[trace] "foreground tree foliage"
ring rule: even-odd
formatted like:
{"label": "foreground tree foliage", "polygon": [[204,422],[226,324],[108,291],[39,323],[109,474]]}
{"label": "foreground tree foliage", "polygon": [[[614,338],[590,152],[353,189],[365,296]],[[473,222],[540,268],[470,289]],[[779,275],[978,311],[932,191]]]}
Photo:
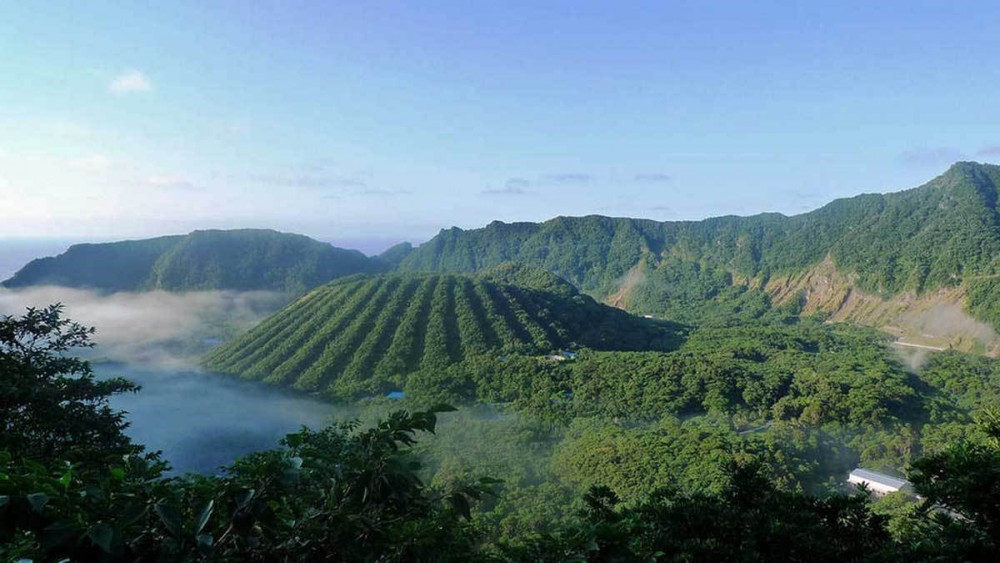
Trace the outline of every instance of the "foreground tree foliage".
{"label": "foreground tree foliage", "polygon": [[916,490],[925,498],[920,508],[920,530],[925,539],[917,546],[926,554],[933,554],[959,560],[988,561],[1000,557],[1000,409],[994,407],[986,410],[980,415],[979,426],[987,438],[980,442],[964,442],[953,445],[945,451],[916,460],[909,476]]}
{"label": "foreground tree foliage", "polygon": [[726,466],[727,485],[718,493],[685,492],[676,488],[662,489],[637,504],[623,506],[614,492],[604,487],[595,487],[586,497],[587,506],[580,526],[561,535],[547,535],[509,553],[514,559],[545,561],[585,560],[592,561],[869,561],[888,560],[900,551],[886,530],[885,519],[872,512],[867,497],[835,495],[823,499],[777,490],[758,463],[751,462]]}
{"label": "foreground tree foliage", "polygon": [[62,318],[59,304],[42,309],[29,309],[23,317],[3,317],[0,321],[0,365],[2,369],[0,380],[0,448],[16,457],[47,460],[62,459],[75,462],[94,461],[107,456],[118,456],[139,451],[122,432],[127,426],[123,413],[112,410],[107,403],[108,396],[118,393],[138,391],[137,386],[123,379],[96,380],[87,362],[63,355],[68,349],[91,346],[90,337],[94,330]]}
{"label": "foreground tree foliage", "polygon": [[416,476],[417,464],[406,452],[418,432],[434,431],[434,412],[396,413],[373,428],[359,432],[354,424],[337,425],[318,432],[303,430],[284,439],[285,448],[254,454],[238,461],[218,477],[164,478],[159,466],[131,455],[118,464],[104,469],[77,468],[73,465],[14,460],[7,454],[0,454],[0,539],[2,559],[28,557],[38,560],[167,561],[202,559],[225,561],[342,561],[397,560],[418,561],[475,560],[474,543],[464,521],[471,502],[484,494],[485,486],[463,486],[448,492],[430,491]]}
{"label": "foreground tree foliage", "polygon": [[0,560],[146,561],[199,559],[241,561],[474,560],[474,545],[466,525],[471,503],[488,492],[489,479],[475,485],[457,484],[448,491],[429,490],[417,477],[419,465],[409,452],[419,432],[433,432],[440,407],[417,413],[395,412],[368,430],[350,422],[315,431],[304,429],[285,438],[283,448],[244,457],[216,477],[164,478],[165,465],[154,455],[145,455],[122,434],[127,425],[122,414],[107,405],[111,394],[138,389],[123,380],[96,381],[87,362],[61,355],[71,347],[88,346],[92,331],[62,318],[59,305],[40,310],[31,309],[21,318],[5,317],[0,324],[0,385],[3,391],[0,409]]}
{"label": "foreground tree foliage", "polygon": [[[463,480],[460,475],[439,486],[425,486],[414,446],[422,433],[434,433],[444,405],[419,412],[394,411],[367,428],[354,421],[288,435],[278,449],[248,455],[215,476],[166,477],[166,465],[127,440],[125,419],[108,406],[109,395],[137,389],[123,380],[96,381],[87,363],[62,355],[71,347],[88,345],[91,331],[62,318],[58,305],[0,321],[0,383],[4,391],[0,419],[4,422],[0,454],[0,560],[71,561],[534,561],[993,561],[1000,546],[1000,416],[988,409],[980,420],[983,439],[961,442],[915,462],[911,480],[925,501],[893,518],[873,510],[868,494],[813,496],[781,488],[772,468],[752,455],[706,462],[704,470],[718,475],[716,486],[700,488],[682,483],[653,491],[635,490],[628,500],[596,482],[576,516],[550,515],[555,524],[542,533],[521,529],[520,536],[491,541],[474,516],[480,504],[496,503],[493,479]],[[554,492],[538,513],[565,511],[565,497]]]}

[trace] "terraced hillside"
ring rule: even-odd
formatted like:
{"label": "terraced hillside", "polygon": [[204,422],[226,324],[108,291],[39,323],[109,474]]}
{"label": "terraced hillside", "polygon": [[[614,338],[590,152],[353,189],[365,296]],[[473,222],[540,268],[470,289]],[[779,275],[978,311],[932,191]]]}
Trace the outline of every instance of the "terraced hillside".
{"label": "terraced hillside", "polygon": [[[204,363],[210,370],[343,398],[348,398],[400,388],[408,375],[419,370],[443,369],[471,357],[495,356],[497,362],[512,354],[542,355],[566,347],[584,347],[602,350],[669,349],[673,342],[672,328],[662,323],[636,317],[580,294],[569,284],[548,273],[509,265],[478,275],[438,274],[397,274],[350,276],[311,291],[238,339],[211,352]],[[524,284],[509,283],[524,279]]]}

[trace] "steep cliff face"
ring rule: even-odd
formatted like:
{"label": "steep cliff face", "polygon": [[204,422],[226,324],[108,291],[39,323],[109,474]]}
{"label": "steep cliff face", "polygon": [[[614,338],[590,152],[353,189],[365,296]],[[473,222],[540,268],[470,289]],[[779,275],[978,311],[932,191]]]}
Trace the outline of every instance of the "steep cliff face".
{"label": "steep cliff face", "polygon": [[604,298],[618,291],[624,277],[638,264],[647,261],[647,271],[677,264],[696,263],[701,270],[720,270],[744,279],[801,273],[831,257],[838,270],[856,275],[853,283],[866,291],[884,293],[921,292],[954,285],[969,275],[1000,274],[1000,217],[996,211],[1000,166],[962,162],[919,188],[888,194],[867,194],[835,201],[812,212],[791,217],[771,213],[747,217],[719,217],[699,221],[667,222],[595,216],[559,217],[544,222],[507,224],[497,221],[477,230],[447,229],[400,260],[400,270],[473,271],[513,260],[550,270],[590,293]]}
{"label": "steep cliff face", "polygon": [[[732,275],[732,290],[742,290],[741,297],[757,292],[767,297],[774,308],[796,303],[803,314],[823,314],[829,321],[849,323],[881,329],[897,337],[898,345],[918,349],[952,349],[1000,357],[1000,336],[991,324],[976,319],[968,311],[968,289],[965,284],[923,292],[905,291],[887,295],[858,288],[857,276],[839,271],[830,256],[812,267],[798,272],[768,278],[742,278]],[[640,263],[624,276],[617,290],[604,299],[606,304],[644,314],[648,309],[637,305],[637,296],[649,290],[647,284],[657,285],[655,272],[651,274],[644,263]]]}
{"label": "steep cliff face", "polygon": [[1000,336],[991,325],[973,318],[967,311],[968,290],[964,284],[920,293],[905,291],[887,296],[868,292],[858,288],[854,276],[839,271],[828,257],[817,265],[802,272],[772,278],[762,287],[777,305],[801,298],[804,313],[825,313],[831,321],[851,323],[879,328],[898,337],[900,345],[917,347],[953,349],[995,356],[1000,355]]}
{"label": "steep cliff face", "polygon": [[[1000,274],[1000,216],[997,211],[1000,166],[961,162],[922,186],[891,194],[867,194],[835,201],[813,212],[791,217],[771,213],[748,217],[722,217],[690,222],[666,222],[604,217],[559,217],[543,223],[495,223],[476,230],[450,229],[410,253],[400,262],[400,269],[466,271],[481,269],[503,261],[517,261],[556,272],[593,297],[626,310],[695,324],[728,316],[736,324],[773,305],[789,304],[801,298],[806,312],[824,311],[831,319],[887,328],[911,339],[930,339],[939,344],[971,350],[994,350],[996,337],[974,318],[1000,328],[1000,280],[987,281]],[[929,326],[930,312],[950,320],[939,331]]]}

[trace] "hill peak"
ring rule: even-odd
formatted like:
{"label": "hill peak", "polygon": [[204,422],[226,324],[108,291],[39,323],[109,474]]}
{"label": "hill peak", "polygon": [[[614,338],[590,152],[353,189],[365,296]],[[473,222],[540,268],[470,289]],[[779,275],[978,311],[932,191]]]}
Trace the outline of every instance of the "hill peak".
{"label": "hill peak", "polygon": [[995,185],[1000,184],[1000,165],[967,161],[960,161],[953,164],[942,174],[930,182],[933,183],[942,183],[946,186],[953,186],[970,182],[976,185]]}
{"label": "hill peak", "polygon": [[953,173],[967,173],[970,171],[981,171],[1000,170],[1000,165],[982,162],[970,161],[958,161],[954,163],[946,170],[945,175]]}
{"label": "hill peak", "polygon": [[339,277],[360,272],[372,272],[384,269],[383,265],[370,260],[358,251],[341,249],[305,236],[266,229],[211,230],[195,230],[189,234],[113,243],[74,245],[61,255],[33,260],[2,284],[7,287],[53,285],[109,291],[138,291],[152,289],[175,291],[218,289],[235,290],[271,290],[298,293]]}

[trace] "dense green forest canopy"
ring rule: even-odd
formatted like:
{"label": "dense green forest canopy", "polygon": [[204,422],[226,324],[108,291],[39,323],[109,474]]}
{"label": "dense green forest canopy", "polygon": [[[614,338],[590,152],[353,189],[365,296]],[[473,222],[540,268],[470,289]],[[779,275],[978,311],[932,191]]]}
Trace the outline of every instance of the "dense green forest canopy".
{"label": "dense green forest canopy", "polygon": [[[909,477],[923,501],[897,495],[875,502],[866,494],[804,494],[788,479],[811,461],[797,443],[820,450],[825,445],[795,426],[783,426],[778,435],[726,431],[717,417],[661,418],[653,424],[624,423],[619,416],[577,416],[547,463],[536,446],[562,431],[534,417],[502,416],[491,421],[467,414],[441,425],[451,407],[435,406],[421,412],[386,411],[372,424],[349,422],[287,435],[279,448],[246,456],[214,476],[164,477],[165,463],[125,437],[126,419],[107,406],[110,395],[136,390],[124,380],[96,381],[87,363],[65,355],[73,347],[89,345],[89,330],[61,318],[58,306],[0,319],[0,381],[5,387],[0,415],[0,559],[135,561],[810,561],[990,561],[1000,546],[996,514],[1000,496],[1000,411],[984,408],[977,427],[913,461]],[[734,335],[732,327],[690,337],[678,354],[706,355],[711,343],[723,342],[712,361],[763,362],[764,358],[813,354],[819,367],[855,350],[863,334],[808,323],[804,326],[762,326]],[[894,382],[936,401],[935,389],[949,389],[960,397],[952,407],[994,402],[998,367],[986,359],[946,353],[922,381]],[[898,367],[860,352],[851,371],[862,381],[833,381],[832,389],[850,392],[874,371],[895,371]],[[888,396],[881,418],[907,417],[909,397]],[[849,410],[867,415],[873,406],[860,398]],[[860,420],[853,425],[877,427],[877,420]],[[792,366],[792,372],[809,371],[809,365]]]}
{"label": "dense green forest canopy", "polygon": [[[957,289],[950,298],[978,319],[1000,328],[998,269],[1000,230],[996,207],[1000,167],[962,161],[923,186],[897,193],[864,195],[838,200],[812,212],[789,217],[777,214],[672,222],[598,216],[560,217],[541,223],[492,223],[478,230],[447,229],[417,248],[403,242],[370,259],[356,251],[343,250],[301,236],[256,230],[195,232],[188,235],[118,243],[76,245],[60,256],[35,260],[3,284],[9,288],[46,284],[114,291],[126,290],[273,289],[297,295],[332,280],[355,273],[404,272],[476,273],[511,261],[551,272],[594,298],[638,314],[647,314],[693,325],[746,322],[765,313],[776,297],[780,305],[813,293],[810,287],[788,287],[792,280],[808,279],[811,272],[820,271],[821,284],[835,289],[829,301],[810,303],[810,308],[834,313],[855,289],[875,299],[900,298],[902,311],[913,304],[912,295],[929,295],[938,289]],[[852,318],[849,311],[845,320],[881,327],[895,323],[893,319]],[[964,350],[996,347],[997,342],[972,343],[968,334],[955,334],[956,339],[969,341]]]}
{"label": "dense green forest canopy", "polygon": [[54,285],[110,291],[136,291],[158,289],[173,291],[217,289],[242,290],[269,290],[299,293],[336,278],[356,273],[380,271],[384,266],[357,251],[338,248],[303,236],[272,231],[247,229],[226,231],[210,230],[193,232],[187,235],[101,244],[77,244],[59,256],[34,260],[4,282],[4,286],[13,288],[40,285]]}
{"label": "dense green forest canopy", "polygon": [[[906,290],[921,292],[997,274],[1000,240],[996,203],[1000,176],[1000,166],[961,162],[922,187],[896,193],[863,195],[835,201],[815,211],[791,217],[775,214],[741,217],[729,216],[698,221],[668,222],[596,216],[560,217],[541,223],[503,223],[498,221],[478,230],[447,229],[411,252],[399,265],[404,270],[474,271],[515,260],[552,271],[599,299],[612,298],[622,291],[620,304],[633,311],[659,313],[681,321],[685,310],[720,298],[730,303],[729,288],[751,278],[763,284],[772,276],[800,272],[830,257],[840,272],[855,276],[858,287],[877,294],[893,294]],[[981,319],[994,320],[989,305],[975,304],[969,309]],[[979,289],[993,297],[992,285]]]}
{"label": "dense green forest canopy", "polygon": [[[217,348],[204,359],[207,368],[360,404],[369,420],[291,434],[280,448],[242,458],[218,476],[164,478],[165,463],[125,437],[126,418],[107,407],[108,395],[136,390],[127,380],[99,380],[67,350],[89,344],[89,330],[61,319],[58,306],[2,319],[0,330],[0,558],[287,560],[458,560],[895,561],[993,560],[1000,543],[1000,361],[950,350],[910,359],[891,349],[888,334],[803,313],[802,299],[773,304],[764,281],[830,259],[860,287],[881,294],[960,286],[977,317],[998,323],[995,214],[999,167],[960,163],[924,187],[896,194],[859,196],[793,218],[777,215],[672,223],[591,217],[448,231],[418,249],[400,245],[327,283],[317,268],[272,268],[266,245],[243,246],[259,234],[229,233],[198,242],[193,235],[124,243],[131,255],[100,244],[77,251],[81,270],[92,252],[123,272],[147,272],[168,284],[226,284],[231,271],[248,290],[253,277],[294,293],[325,282],[242,336]],[[859,466],[909,478],[924,500],[900,493],[878,499],[843,495],[846,472]],[[597,302],[591,294],[632,310],[672,319],[644,318]],[[303,254],[279,243],[275,256]],[[383,397],[389,391],[404,391],[401,401]],[[455,414],[443,402],[465,407]]]}
{"label": "dense green forest canopy", "polygon": [[320,393],[339,400],[354,400],[402,390],[410,404],[487,404],[553,425],[560,452],[549,452],[545,464],[558,468],[556,480],[577,486],[606,485],[630,501],[673,480],[717,491],[720,484],[719,463],[738,450],[767,465],[780,486],[817,492],[837,489],[847,471],[858,465],[898,473],[922,455],[939,452],[949,444],[972,436],[972,413],[994,403],[1000,388],[991,373],[1000,372],[997,361],[954,352],[935,353],[916,372],[889,349],[890,337],[875,330],[799,316],[794,307],[765,308],[740,322],[707,322],[695,328],[639,317],[599,304],[549,272],[516,264],[506,264],[474,274],[397,274],[347,277],[309,293],[242,337],[216,349],[205,360],[209,369]]}
{"label": "dense green forest canopy", "polygon": [[1000,242],[996,204],[1000,167],[963,161],[921,187],[886,195],[870,194],[838,200],[814,211],[791,217],[776,214],[671,222],[597,216],[560,217],[541,223],[492,223],[478,230],[448,229],[416,248],[404,242],[373,258],[299,236],[258,230],[196,231],[188,235],[116,243],[76,245],[59,257],[34,260],[4,284],[9,287],[49,284],[110,290],[273,289],[298,293],[344,275],[394,270],[462,272],[477,271],[514,261],[551,271],[592,296],[635,312],[651,313],[688,323],[697,321],[705,310],[758,307],[765,295],[749,287],[761,287],[772,277],[800,273],[828,258],[856,287],[881,296],[907,291],[919,292],[968,284],[970,313],[995,324],[1000,318],[993,309]]}
{"label": "dense green forest canopy", "polygon": [[450,366],[480,357],[485,363],[503,363],[515,356],[540,356],[583,347],[601,350],[666,350],[677,343],[680,327],[670,323],[640,318],[594,301],[548,271],[505,263],[480,275],[428,274],[389,274],[344,278],[310,292],[241,337],[209,353],[204,364],[210,369],[347,399],[405,388],[411,374],[443,373]]}

